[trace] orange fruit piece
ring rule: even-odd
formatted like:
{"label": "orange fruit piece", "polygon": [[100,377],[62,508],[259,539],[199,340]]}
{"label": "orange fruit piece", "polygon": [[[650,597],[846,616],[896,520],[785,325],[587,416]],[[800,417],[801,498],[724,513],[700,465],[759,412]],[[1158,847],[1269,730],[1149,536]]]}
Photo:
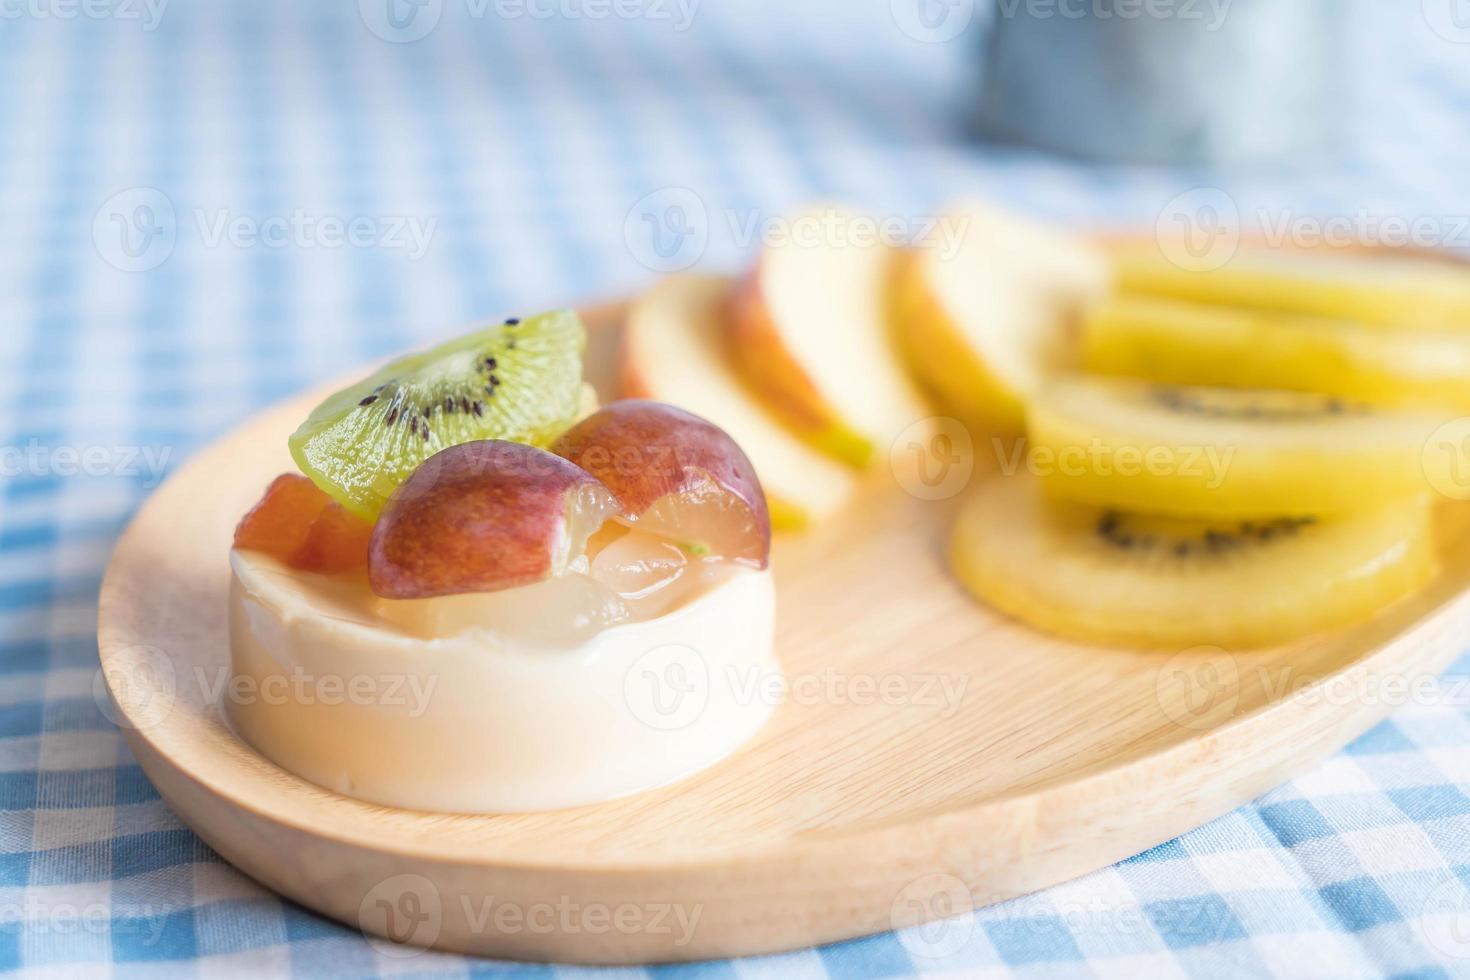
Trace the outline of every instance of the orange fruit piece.
{"label": "orange fruit piece", "polygon": [[366,567],[368,548],[373,529],[372,525],[348,511],[306,477],[295,474],[285,474],[272,481],[261,500],[242,518],[235,532],[234,548],[265,553],[298,570],[327,573],[342,572]]}

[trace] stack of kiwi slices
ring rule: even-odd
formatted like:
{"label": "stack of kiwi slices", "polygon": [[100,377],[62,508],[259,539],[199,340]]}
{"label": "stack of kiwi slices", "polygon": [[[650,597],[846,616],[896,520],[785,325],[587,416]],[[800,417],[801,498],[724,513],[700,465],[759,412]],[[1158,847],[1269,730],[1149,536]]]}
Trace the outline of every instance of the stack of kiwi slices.
{"label": "stack of kiwi slices", "polygon": [[1245,251],[1219,269],[1181,269],[1151,244],[1114,252],[1115,287],[1081,316],[1074,370],[1047,379],[1027,398],[1027,472],[988,482],[966,503],[954,533],[951,559],[961,581],[984,601],[1043,630],[1087,641],[1169,649],[1193,646],[1258,647],[1362,622],[1423,587],[1435,573],[1434,509],[1454,460],[1432,450],[1435,430],[1470,411],[1470,272],[1436,259]]}
{"label": "stack of kiwi slices", "polygon": [[316,408],[290,439],[290,450],[302,472],[354,514],[375,521],[393,491],[427,459],[444,448],[475,440],[498,439],[546,446],[587,410],[588,391],[582,383],[582,360],[587,340],[584,326],[576,313],[563,309],[522,319],[513,317],[430,350],[401,357],[362,381],[335,393]]}

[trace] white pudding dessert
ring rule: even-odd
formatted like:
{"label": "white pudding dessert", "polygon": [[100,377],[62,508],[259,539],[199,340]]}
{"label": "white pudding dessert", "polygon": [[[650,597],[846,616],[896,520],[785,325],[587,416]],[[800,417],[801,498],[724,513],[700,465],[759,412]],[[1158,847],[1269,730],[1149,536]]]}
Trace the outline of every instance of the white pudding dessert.
{"label": "white pudding dessert", "polygon": [[298,572],[261,553],[234,550],[230,618],[233,682],[223,695],[230,723],[251,746],[281,767],[324,788],[381,805],[445,812],[526,812],[595,803],[663,786],[711,766],[736,750],[762,727],[773,706],[762,695],[779,669],[773,655],[774,593],[770,572],[732,563],[688,564],[680,574],[656,567],[660,546],[633,534],[603,551],[593,567],[535,584],[497,592],[415,600],[385,600],[373,594],[364,576]]}

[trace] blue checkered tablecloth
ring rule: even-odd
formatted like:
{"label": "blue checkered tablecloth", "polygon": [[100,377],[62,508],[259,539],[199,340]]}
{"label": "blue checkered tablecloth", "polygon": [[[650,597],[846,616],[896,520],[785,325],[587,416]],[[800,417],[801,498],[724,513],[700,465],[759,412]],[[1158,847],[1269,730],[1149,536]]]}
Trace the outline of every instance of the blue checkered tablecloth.
{"label": "blue checkered tablecloth", "polygon": [[[591,975],[597,971],[473,961],[451,956],[385,957],[354,932],[276,897],[224,864],[168,811],[96,704],[95,594],[113,541],[146,493],[198,447],[265,404],[363,360],[411,345],[491,314],[630,292],[675,265],[735,268],[752,250],[751,226],[806,198],[844,199],[919,222],[956,194],[983,193],[1042,215],[1094,223],[1153,223],[1188,191],[1254,216],[1417,226],[1451,246],[1470,236],[1470,25],[1444,2],[1343,0],[1351,50],[1339,97],[1351,109],[1351,152],[1296,173],[1217,175],[1089,166],[967,139],[984,16],[970,0],[943,8],[975,22],[955,40],[920,31],[905,1],[427,0],[420,4],[146,0],[0,0],[0,598],[0,966],[55,977]],[[1181,839],[1060,888],[934,926],[775,957],[646,971],[665,976],[876,977],[897,975],[1419,977],[1470,975],[1470,658],[1375,729],[1311,772]]]}

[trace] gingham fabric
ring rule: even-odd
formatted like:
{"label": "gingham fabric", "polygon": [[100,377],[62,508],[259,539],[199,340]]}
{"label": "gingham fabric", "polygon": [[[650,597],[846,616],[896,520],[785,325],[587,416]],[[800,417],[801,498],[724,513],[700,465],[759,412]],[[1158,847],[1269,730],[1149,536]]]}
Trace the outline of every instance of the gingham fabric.
{"label": "gingham fabric", "polygon": [[[919,228],[949,197],[978,192],[1059,220],[1149,225],[1200,200],[1305,228],[1326,217],[1386,234],[1393,220],[1460,247],[1470,209],[1470,22],[1451,0],[1338,4],[1349,33],[1339,93],[1352,150],[1294,173],[1219,175],[1091,166],[977,143],[965,136],[987,17],[972,0],[957,0],[919,20],[907,0],[739,3],[681,0],[426,0],[418,5],[178,0],[2,0],[0,16],[0,666],[0,965],[40,976],[592,976],[596,971],[381,953],[353,931],[279,899],[222,863],[163,804],[96,703],[95,597],[114,539],[150,488],[202,444],[269,402],[352,365],[496,314],[633,291],[677,265],[734,269],[751,254],[751,226],[806,198],[846,199]],[[1470,698],[1465,660],[1449,676],[1317,769],[1181,839],[1064,887],[940,924],[778,957],[647,970],[665,976],[870,977],[909,975],[1415,977],[1470,975]],[[954,38],[943,16],[970,22]]]}

